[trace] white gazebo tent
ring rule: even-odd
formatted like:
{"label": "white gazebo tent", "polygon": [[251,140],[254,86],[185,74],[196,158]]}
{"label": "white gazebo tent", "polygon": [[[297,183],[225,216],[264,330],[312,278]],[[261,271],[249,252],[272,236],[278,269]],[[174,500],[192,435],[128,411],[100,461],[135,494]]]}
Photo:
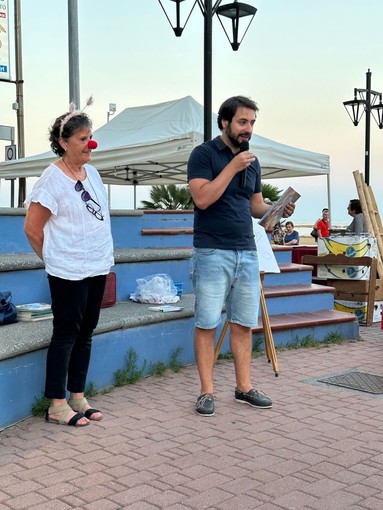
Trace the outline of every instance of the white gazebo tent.
{"label": "white gazebo tent", "polygon": [[[92,153],[92,163],[98,170],[105,184],[142,185],[173,184],[185,184],[187,180],[187,160],[193,148],[203,142],[203,106],[188,96],[177,100],[157,104],[126,108],[109,122],[93,132],[94,139],[98,142],[98,149]],[[253,134],[250,146],[260,161],[263,179],[321,175],[329,175],[329,156],[296,148]],[[57,157],[49,150],[48,152],[0,164],[0,178],[37,177]],[[213,136],[218,136],[217,115],[213,113]]]}

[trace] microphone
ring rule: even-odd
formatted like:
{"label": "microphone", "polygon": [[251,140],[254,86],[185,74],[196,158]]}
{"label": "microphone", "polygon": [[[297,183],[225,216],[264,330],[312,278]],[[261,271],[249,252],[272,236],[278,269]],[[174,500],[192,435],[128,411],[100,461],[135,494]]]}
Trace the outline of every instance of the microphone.
{"label": "microphone", "polygon": [[98,143],[95,140],[91,139],[93,140],[89,140],[88,144],[88,148],[91,150],[95,149],[98,147]]}
{"label": "microphone", "polygon": [[[241,172],[240,177],[240,187],[243,188],[246,186],[247,168],[246,168]],[[244,141],[240,142],[240,148],[239,152],[249,151],[249,142],[246,140],[242,140]]]}

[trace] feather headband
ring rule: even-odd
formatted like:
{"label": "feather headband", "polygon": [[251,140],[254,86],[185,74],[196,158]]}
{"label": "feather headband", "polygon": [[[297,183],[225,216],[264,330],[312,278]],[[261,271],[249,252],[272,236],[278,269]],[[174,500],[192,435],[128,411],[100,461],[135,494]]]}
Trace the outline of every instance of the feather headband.
{"label": "feather headband", "polygon": [[74,101],[71,102],[69,108],[69,112],[62,120],[60,126],[59,135],[60,139],[62,137],[63,129],[65,125],[69,120],[75,116],[80,115],[84,112],[85,108],[92,105],[94,101],[92,96],[90,96],[82,110],[78,110],[76,109],[76,105]]}

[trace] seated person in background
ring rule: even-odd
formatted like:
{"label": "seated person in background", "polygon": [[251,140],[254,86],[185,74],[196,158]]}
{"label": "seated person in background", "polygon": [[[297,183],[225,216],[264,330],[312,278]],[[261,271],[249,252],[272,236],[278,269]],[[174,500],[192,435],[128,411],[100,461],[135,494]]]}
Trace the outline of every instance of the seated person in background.
{"label": "seated person in background", "polygon": [[272,244],[279,245],[283,245],[284,243],[284,232],[283,227],[280,221],[278,221],[273,228],[273,230],[271,240]]}
{"label": "seated person in background", "polygon": [[329,217],[329,212],[328,208],[324,208],[322,211],[322,218],[318,219],[313,228],[316,228],[318,232],[318,237],[329,237],[330,222]]}
{"label": "seated person in background", "polygon": [[367,227],[365,223],[364,217],[360,203],[360,199],[351,199],[347,208],[349,215],[354,218],[351,224],[347,227],[347,231],[354,233],[358,235],[364,232],[368,232]]}
{"label": "seated person in background", "polygon": [[286,231],[286,233],[284,237],[284,245],[299,245],[299,241],[300,237],[298,232],[294,230],[294,225],[291,221],[287,221],[285,225]]}

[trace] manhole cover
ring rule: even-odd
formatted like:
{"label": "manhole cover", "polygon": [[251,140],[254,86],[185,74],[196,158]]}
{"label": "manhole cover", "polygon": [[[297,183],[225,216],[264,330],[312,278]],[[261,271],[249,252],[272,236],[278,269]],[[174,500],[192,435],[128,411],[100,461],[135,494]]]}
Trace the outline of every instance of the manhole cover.
{"label": "manhole cover", "polygon": [[342,387],[375,394],[383,394],[383,376],[376,375],[357,371],[353,371],[340,375],[319,379],[317,380],[320,382]]}

